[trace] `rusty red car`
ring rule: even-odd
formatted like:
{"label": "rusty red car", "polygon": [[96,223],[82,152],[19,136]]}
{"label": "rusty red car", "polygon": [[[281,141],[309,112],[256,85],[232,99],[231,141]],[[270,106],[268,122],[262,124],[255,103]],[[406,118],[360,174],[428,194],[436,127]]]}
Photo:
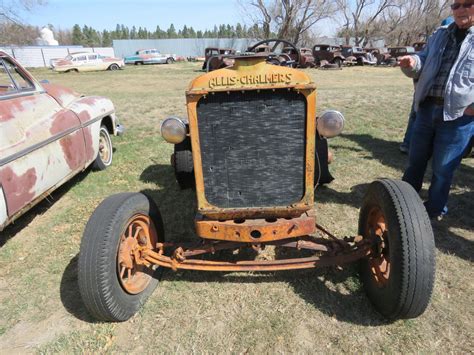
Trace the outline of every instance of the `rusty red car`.
{"label": "rusty red car", "polygon": [[117,123],[114,105],[109,99],[97,96],[84,96],[62,86],[38,81],[14,59],[0,50],[0,231],[62,184],[91,165],[95,170],[102,170],[111,165],[113,153],[111,135],[120,135],[123,131],[123,127]]}

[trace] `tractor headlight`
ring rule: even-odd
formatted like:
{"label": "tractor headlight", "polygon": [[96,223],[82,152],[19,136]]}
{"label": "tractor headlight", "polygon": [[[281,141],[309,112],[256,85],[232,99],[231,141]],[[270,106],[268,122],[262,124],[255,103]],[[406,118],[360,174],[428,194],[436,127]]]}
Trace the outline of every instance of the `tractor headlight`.
{"label": "tractor headlight", "polygon": [[327,138],[331,138],[336,136],[340,134],[344,127],[344,116],[340,112],[333,110],[328,110],[323,112],[317,120],[317,129],[320,135]]}
{"label": "tractor headlight", "polygon": [[171,117],[164,120],[161,126],[161,134],[164,139],[168,142],[173,144],[177,144],[182,142],[186,138],[187,130],[186,124],[179,118],[175,117]]}

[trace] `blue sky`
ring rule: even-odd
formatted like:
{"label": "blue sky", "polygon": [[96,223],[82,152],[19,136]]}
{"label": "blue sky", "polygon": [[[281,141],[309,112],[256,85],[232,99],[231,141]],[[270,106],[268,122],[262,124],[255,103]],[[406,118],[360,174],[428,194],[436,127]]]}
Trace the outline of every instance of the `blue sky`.
{"label": "blue sky", "polygon": [[36,7],[31,13],[23,13],[22,18],[25,22],[32,25],[43,26],[49,23],[56,27],[65,28],[71,28],[75,24],[91,26],[96,29],[115,29],[116,24],[123,24],[130,27],[135,25],[138,29],[139,25],[153,31],[158,24],[162,29],[167,29],[172,22],[177,29],[181,29],[183,25],[191,26],[197,30],[212,29],[215,24],[235,24],[239,22],[244,23],[245,19],[241,8],[236,1],[230,0],[139,0],[135,1],[115,0],[48,0],[47,6]]}
{"label": "blue sky", "polygon": [[[149,30],[154,30],[158,24],[161,29],[167,29],[172,22],[176,29],[181,29],[184,25],[191,26],[196,30],[212,29],[214,25],[225,24],[249,23],[244,11],[237,0],[140,0],[133,1],[126,0],[47,0],[47,5],[37,7],[30,13],[26,12],[22,14],[22,20],[29,24],[41,27],[50,24],[57,28],[72,28],[74,24],[87,25],[99,30],[105,29],[114,30],[117,24],[123,24],[127,26],[145,27]],[[322,34],[330,33],[327,23],[319,27]]]}

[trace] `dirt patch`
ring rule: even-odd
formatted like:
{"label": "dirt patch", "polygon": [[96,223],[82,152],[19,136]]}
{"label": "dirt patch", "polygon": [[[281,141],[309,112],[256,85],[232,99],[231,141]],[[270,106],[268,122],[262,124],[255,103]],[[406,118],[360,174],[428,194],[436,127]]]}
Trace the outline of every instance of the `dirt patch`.
{"label": "dirt patch", "polygon": [[32,351],[36,347],[42,345],[51,341],[60,335],[67,332],[69,327],[68,316],[62,312],[57,312],[46,319],[36,323],[34,322],[26,322],[22,321],[18,323],[0,337],[0,347],[3,353],[8,353],[11,351]]}

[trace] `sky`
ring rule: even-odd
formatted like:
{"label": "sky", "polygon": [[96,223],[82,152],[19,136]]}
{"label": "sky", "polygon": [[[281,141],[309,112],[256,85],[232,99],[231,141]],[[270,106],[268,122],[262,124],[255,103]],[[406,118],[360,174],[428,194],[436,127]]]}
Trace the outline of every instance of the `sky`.
{"label": "sky", "polygon": [[[214,25],[225,24],[235,25],[239,22],[243,24],[250,24],[245,14],[245,10],[239,5],[237,0],[138,0],[132,1],[128,0],[47,0],[47,5],[34,8],[32,12],[23,12],[21,16],[24,22],[33,25],[41,27],[51,23],[55,28],[71,28],[76,24],[90,26],[97,30],[114,30],[117,24],[123,24],[127,26],[145,27],[149,30],[154,30],[158,24],[161,29],[168,29],[171,23],[178,29],[182,29],[183,25],[191,26],[196,30],[213,29]],[[327,26],[322,26],[323,33],[327,30]]]}

